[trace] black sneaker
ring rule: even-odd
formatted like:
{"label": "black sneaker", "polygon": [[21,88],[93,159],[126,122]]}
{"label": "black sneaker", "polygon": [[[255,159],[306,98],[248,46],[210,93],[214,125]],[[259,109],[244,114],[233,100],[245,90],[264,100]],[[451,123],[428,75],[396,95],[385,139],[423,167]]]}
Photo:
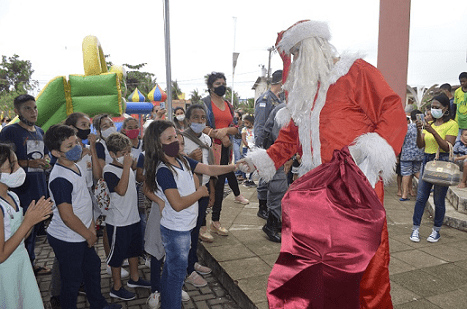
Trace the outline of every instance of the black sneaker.
{"label": "black sneaker", "polygon": [[133,288],[139,287],[142,288],[151,288],[151,283],[140,278],[139,277],[138,281],[134,281],[131,279],[128,280],[127,285],[128,287]]}
{"label": "black sneaker", "polygon": [[135,294],[129,291],[127,291],[123,286],[117,291],[112,288],[110,292],[110,297],[116,298],[124,300],[132,300],[136,298]]}

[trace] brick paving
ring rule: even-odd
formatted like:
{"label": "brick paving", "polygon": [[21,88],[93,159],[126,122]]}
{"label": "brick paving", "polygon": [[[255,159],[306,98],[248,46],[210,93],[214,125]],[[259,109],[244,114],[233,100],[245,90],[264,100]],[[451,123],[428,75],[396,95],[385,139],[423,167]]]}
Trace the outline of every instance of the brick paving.
{"label": "brick paving", "polygon": [[[240,308],[225,289],[214,276],[212,274],[203,276],[208,283],[208,286],[201,288],[196,288],[189,284],[184,286],[184,290],[189,294],[191,298],[189,302],[184,302],[182,308],[185,309],[238,309]],[[104,296],[109,303],[121,303],[123,308],[136,309],[148,308],[146,301],[150,293],[149,289],[138,288],[134,289],[128,288],[131,292],[134,290],[137,296],[136,299],[129,301],[123,301],[110,298],[109,294],[111,285],[111,276],[106,273],[105,256],[102,241],[102,237],[100,237],[96,247],[98,254],[101,258],[102,263],[101,268],[101,289]],[[47,266],[52,269],[54,257],[54,253],[47,241],[45,236],[41,236],[37,238],[36,247],[36,264],[40,266]],[[45,309],[51,308],[49,301],[50,297],[49,290],[51,275],[44,275],[36,277],[40,289]],[[150,280],[150,268],[140,264],[139,268],[141,277]],[[85,296],[79,295],[77,308],[89,308],[89,304],[86,300]],[[125,285],[128,278],[122,280]]]}

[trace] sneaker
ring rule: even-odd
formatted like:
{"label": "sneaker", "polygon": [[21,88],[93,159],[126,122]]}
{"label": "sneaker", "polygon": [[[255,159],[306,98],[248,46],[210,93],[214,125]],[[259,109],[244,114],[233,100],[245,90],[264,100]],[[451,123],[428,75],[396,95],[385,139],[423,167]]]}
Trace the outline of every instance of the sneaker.
{"label": "sneaker", "polygon": [[257,186],[254,181],[250,180],[249,181],[249,187],[257,187]]}
{"label": "sneaker", "polygon": [[215,225],[214,222],[211,222],[210,229],[211,231],[216,233],[221,236],[227,236],[228,234],[228,230],[221,226],[220,227],[220,222],[218,226]]}
{"label": "sneaker", "polygon": [[112,288],[110,292],[110,297],[116,298],[124,300],[132,300],[136,298],[135,294],[127,290],[122,286],[118,291],[117,291]]}
{"label": "sneaker", "polygon": [[134,281],[130,278],[127,283],[127,286],[131,288],[135,288],[139,287],[142,288],[151,288],[151,283],[147,281],[140,278],[138,278],[138,281]]}
{"label": "sneaker", "polygon": [[196,262],[194,266],[195,271],[202,275],[206,275],[211,273],[213,271],[208,267],[204,266]]}
{"label": "sneaker", "polygon": [[181,292],[182,297],[180,298],[182,298],[182,302],[188,302],[190,299],[190,297],[188,293],[183,290],[182,289],[182,294]]}
{"label": "sneaker", "polygon": [[206,280],[195,271],[194,271],[186,278],[185,283],[187,283],[191,284],[196,287],[203,287],[207,285],[207,284]]}
{"label": "sneaker", "polygon": [[158,309],[160,305],[160,293],[156,291],[156,292],[150,294],[149,298],[148,298],[146,303],[147,303],[150,309]]}
{"label": "sneaker", "polygon": [[438,242],[440,238],[440,234],[439,232],[434,230],[435,229],[432,229],[432,233],[430,235],[427,239],[427,241],[433,243]]}
{"label": "sneaker", "polygon": [[122,267],[129,266],[129,264],[128,259],[124,259],[123,264],[122,262]]}
{"label": "sneaker", "polygon": [[248,200],[245,198],[240,194],[241,195],[236,196],[234,200],[235,203],[239,203],[245,205],[249,204],[249,200]]}
{"label": "sneaker", "polygon": [[[129,276],[129,272],[127,271],[123,268],[121,268],[121,278],[125,278]],[[111,266],[107,265],[107,269],[106,270],[108,274],[112,276]]]}
{"label": "sneaker", "polygon": [[411,236],[410,235],[410,240],[414,242],[420,242],[419,231],[419,229],[413,229]]}

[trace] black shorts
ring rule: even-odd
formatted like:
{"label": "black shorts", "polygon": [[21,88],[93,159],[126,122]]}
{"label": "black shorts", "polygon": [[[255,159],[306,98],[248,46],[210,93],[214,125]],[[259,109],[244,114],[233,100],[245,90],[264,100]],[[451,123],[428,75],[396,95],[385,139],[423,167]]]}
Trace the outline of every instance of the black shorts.
{"label": "black shorts", "polygon": [[142,239],[141,224],[142,223],[138,222],[131,225],[122,227],[110,225],[107,222],[106,227],[110,248],[110,252],[107,258],[107,264],[112,267],[120,267],[122,264],[124,259],[134,257],[139,257],[142,253]]}

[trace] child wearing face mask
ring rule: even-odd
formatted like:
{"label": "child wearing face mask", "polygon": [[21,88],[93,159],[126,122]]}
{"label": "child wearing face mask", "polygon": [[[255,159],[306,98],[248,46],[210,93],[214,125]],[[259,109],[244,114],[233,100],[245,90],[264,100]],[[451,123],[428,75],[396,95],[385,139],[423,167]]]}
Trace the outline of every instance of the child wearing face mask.
{"label": "child wearing face mask", "polygon": [[107,264],[110,265],[113,279],[113,286],[110,292],[111,297],[127,300],[131,300],[135,298],[135,294],[125,289],[122,284],[121,277],[121,266],[124,259],[128,258],[130,270],[130,278],[127,283],[127,287],[134,288],[138,287],[145,288],[151,288],[151,284],[143,279],[139,278],[138,269],[138,258],[142,253],[142,235],[140,219],[138,211],[135,173],[130,169],[133,162],[131,154],[131,143],[128,137],[120,133],[113,133],[106,139],[106,144],[110,155],[113,161],[104,167],[103,174],[110,193],[110,206],[106,218],[106,227],[109,243],[111,247],[110,253],[107,258]]}
{"label": "child wearing face mask", "polygon": [[84,281],[86,289],[86,296],[92,308],[122,308],[117,304],[108,304],[101,292],[100,277],[100,269],[101,261],[94,248],[97,240],[92,210],[92,201],[88,188],[84,171],[75,162],[81,158],[82,148],[73,128],[65,125],[54,125],[49,128],[43,140],[53,156],[58,159],[52,170],[49,179],[49,190],[55,205],[53,218],[47,230],[47,238],[58,260],[61,280],[60,301],[62,308],[76,308],[77,297],[80,284]]}
{"label": "child wearing face mask", "polygon": [[[96,150],[99,166],[99,171],[97,179],[103,178],[103,169],[106,164],[113,162],[113,159],[110,155],[106,145],[106,141],[110,134],[118,132],[115,125],[109,115],[105,114],[101,114],[93,117],[93,126],[97,133],[99,139],[96,143]],[[103,241],[104,249],[106,256],[109,256],[110,250],[110,246],[107,240],[108,239],[106,230],[104,227],[104,234]],[[124,278],[130,274],[123,268],[121,268],[121,277]],[[112,273],[111,269],[109,265],[107,265],[107,272],[110,276]],[[101,224],[105,225],[105,221]]]}
{"label": "child wearing face mask", "polygon": [[131,142],[131,154],[134,160],[132,168],[135,170],[137,161],[142,150],[142,142],[140,136],[140,127],[137,119],[132,117],[128,117],[123,121],[121,132],[129,138]]}
{"label": "child wearing face mask", "polygon": [[25,180],[26,174],[24,170],[18,165],[17,159],[15,154],[9,146],[5,144],[0,144],[0,258],[0,308],[4,309],[11,308],[43,308],[43,302],[35,278],[28,254],[24,245],[24,239],[29,233],[32,227],[36,224],[48,218],[52,212],[50,198],[46,200],[42,197],[37,203],[31,202],[24,216],[19,199],[14,192],[9,191],[9,188],[13,188],[21,186]]}
{"label": "child wearing face mask", "polygon": [[183,131],[187,129],[189,127],[188,124],[186,116],[185,111],[182,107],[176,107],[174,110],[174,117],[173,121],[177,130]]}
{"label": "child wearing face mask", "polygon": [[144,135],[145,155],[145,165],[146,176],[145,183],[147,190],[152,192],[164,201],[165,206],[162,211],[162,217],[160,221],[160,228],[162,240],[166,254],[166,260],[164,264],[161,283],[161,294],[162,308],[180,308],[182,299],[180,291],[183,285],[187,271],[192,231],[195,227],[198,214],[198,200],[209,195],[208,191],[206,186],[199,186],[196,190],[193,172],[213,176],[231,172],[237,167],[233,165],[206,165],[179,154],[180,147],[174,124],[168,121],[154,121],[147,128]]}

